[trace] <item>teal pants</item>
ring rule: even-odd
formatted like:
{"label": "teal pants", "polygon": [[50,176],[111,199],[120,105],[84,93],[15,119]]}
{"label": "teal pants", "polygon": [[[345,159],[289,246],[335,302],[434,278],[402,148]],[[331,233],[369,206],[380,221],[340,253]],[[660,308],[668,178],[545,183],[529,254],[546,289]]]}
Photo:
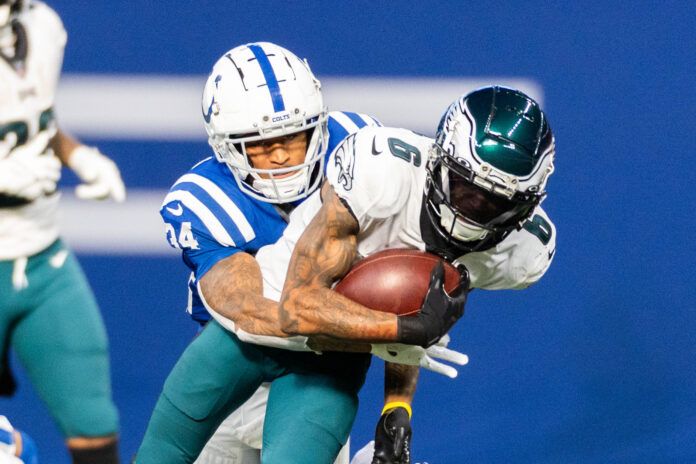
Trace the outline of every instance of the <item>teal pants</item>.
{"label": "teal pants", "polygon": [[106,331],[93,295],[75,256],[59,240],[41,253],[28,258],[24,272],[16,261],[0,261],[0,346],[3,350],[0,371],[6,379],[10,368],[7,364],[6,350],[10,347],[14,350],[38,393],[47,406],[65,437],[97,437],[115,434],[118,430],[117,410],[111,398],[109,363]]}
{"label": "teal pants", "polygon": [[136,459],[136,464],[162,464],[193,463],[209,438],[225,418],[251,396],[262,382],[271,382],[263,435],[262,464],[331,464],[347,440],[357,411],[359,390],[364,382],[370,360],[369,355],[330,353],[320,355],[287,351],[244,343],[212,320],[183,353],[167,379],[150,421]]}

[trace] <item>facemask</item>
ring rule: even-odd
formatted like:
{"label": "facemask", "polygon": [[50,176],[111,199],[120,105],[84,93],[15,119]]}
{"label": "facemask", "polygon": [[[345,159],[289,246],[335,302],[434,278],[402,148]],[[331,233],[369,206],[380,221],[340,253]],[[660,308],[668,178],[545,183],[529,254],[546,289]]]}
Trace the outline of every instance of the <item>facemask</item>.
{"label": "facemask", "polygon": [[458,240],[466,242],[482,240],[486,237],[489,231],[483,228],[469,224],[458,218],[454,215],[450,208],[443,204],[439,204],[440,216],[440,220],[442,227],[451,232],[452,237]]}

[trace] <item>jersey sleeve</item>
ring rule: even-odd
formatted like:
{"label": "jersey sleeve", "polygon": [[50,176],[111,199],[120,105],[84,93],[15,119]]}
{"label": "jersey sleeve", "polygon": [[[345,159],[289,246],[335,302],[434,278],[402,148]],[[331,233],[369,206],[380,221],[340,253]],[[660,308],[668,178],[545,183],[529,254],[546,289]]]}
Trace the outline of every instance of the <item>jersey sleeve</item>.
{"label": "jersey sleeve", "polygon": [[352,134],[365,127],[381,127],[382,125],[377,119],[369,115],[362,113],[358,113],[346,111],[331,111],[328,115],[328,125],[329,141],[327,149],[327,156],[347,137]]}
{"label": "jersey sleeve", "polygon": [[194,273],[196,280],[200,279],[219,261],[243,250],[246,245],[255,238],[254,232],[243,213],[230,197],[226,196],[213,182],[200,175],[189,173],[181,178],[172,188],[163,202],[160,213],[164,221],[167,241],[171,246],[182,250],[184,261]]}
{"label": "jersey sleeve", "polygon": [[472,288],[477,288],[493,290],[502,289],[524,289],[538,281],[547,271],[555,254],[556,244],[556,228],[541,207],[537,207],[530,219],[526,221],[521,229],[514,231],[494,248],[480,252],[469,253],[456,261],[465,265],[469,271]]}
{"label": "jersey sleeve", "polygon": [[390,138],[389,132],[382,128],[367,127],[349,136],[332,152],[327,165],[327,180],[333,187],[337,195],[344,201],[358,221],[363,231],[374,222],[393,216],[403,208],[413,188],[414,162],[393,155],[388,146]]}

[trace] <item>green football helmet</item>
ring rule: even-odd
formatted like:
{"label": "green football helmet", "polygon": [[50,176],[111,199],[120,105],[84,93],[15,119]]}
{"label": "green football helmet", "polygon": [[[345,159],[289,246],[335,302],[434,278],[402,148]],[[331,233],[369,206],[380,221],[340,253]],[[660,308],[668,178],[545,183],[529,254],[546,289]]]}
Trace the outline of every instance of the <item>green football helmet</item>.
{"label": "green football helmet", "polygon": [[518,90],[497,86],[492,86],[479,89],[461,97],[448,108],[438,126],[435,146],[429,161],[424,210],[434,231],[436,246],[429,244],[434,251],[454,257],[476,250],[486,249],[500,242],[513,230],[519,228],[545,196],[547,179],[554,169],[555,144],[553,135],[544,113],[534,100]]}

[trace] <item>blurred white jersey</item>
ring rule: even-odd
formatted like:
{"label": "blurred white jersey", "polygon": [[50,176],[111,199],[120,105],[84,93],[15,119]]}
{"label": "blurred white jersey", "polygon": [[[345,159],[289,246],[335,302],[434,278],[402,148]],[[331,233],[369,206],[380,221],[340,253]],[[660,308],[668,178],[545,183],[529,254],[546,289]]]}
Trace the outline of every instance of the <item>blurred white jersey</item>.
{"label": "blurred white jersey", "polygon": [[[13,150],[18,146],[28,147],[39,133],[48,131],[48,140],[57,132],[53,116],[53,108],[56,89],[62,65],[63,53],[67,38],[62,22],[56,13],[43,3],[35,2],[20,18],[21,25],[17,31],[17,49],[26,53],[26,59],[14,61],[3,56],[0,60],[0,159],[13,156]],[[27,203],[5,198],[0,203],[0,260],[6,260],[35,254],[50,245],[58,237],[57,216],[58,193]],[[43,156],[54,156],[44,144],[34,144],[40,152],[49,151]]]}

